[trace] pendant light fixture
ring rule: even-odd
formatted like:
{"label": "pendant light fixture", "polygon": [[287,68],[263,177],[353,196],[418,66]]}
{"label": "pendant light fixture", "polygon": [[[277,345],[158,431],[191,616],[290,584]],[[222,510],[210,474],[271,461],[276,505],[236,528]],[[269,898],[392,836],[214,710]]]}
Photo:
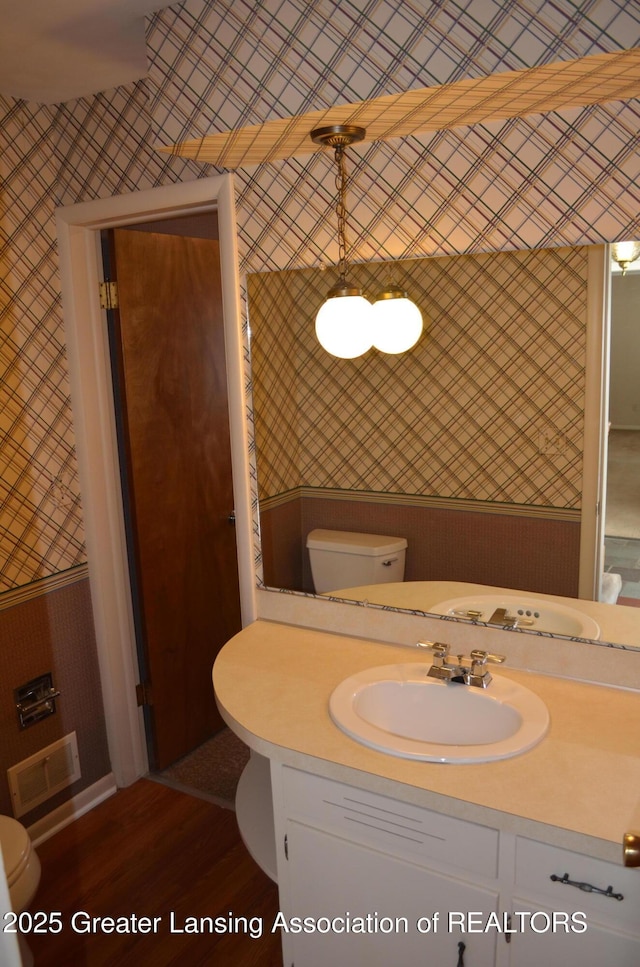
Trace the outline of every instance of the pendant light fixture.
{"label": "pendant light fixture", "polygon": [[347,211],[346,206],[346,174],[345,151],[348,146],[363,139],[365,134],[364,129],[349,125],[334,125],[313,130],[310,135],[314,143],[333,147],[337,169],[336,183],[339,254],[339,278],[337,283],[329,292],[316,317],[316,334],[320,343],[327,352],[340,358],[356,358],[372,347],[372,307],[359,288],[347,281],[348,262],[347,257],[346,234]]}
{"label": "pendant light fixture", "polygon": [[362,140],[366,133],[364,129],[353,125],[335,125],[312,130],[310,135],[314,143],[334,148],[337,171],[336,181],[337,199],[336,208],[338,227],[339,257],[339,280],[329,292],[316,317],[316,335],[323,348],[334,356],[342,358],[355,358],[365,353],[373,346],[385,353],[398,354],[410,349],[417,341],[422,333],[423,323],[420,311],[404,290],[390,284],[381,292],[373,306],[363,295],[362,290],[347,280],[348,266],[346,236],[347,209],[346,204],[346,185],[347,181],[345,155],[347,146]]}
{"label": "pendant light fixture", "polygon": [[408,297],[407,292],[390,283],[378,296],[372,307],[373,319],[373,345],[382,352],[389,354],[399,354],[408,350],[418,341],[423,329],[423,320],[419,308]]}
{"label": "pendant light fixture", "polygon": [[625,274],[628,267],[640,258],[640,242],[636,241],[625,241],[614,243],[611,248],[612,259],[621,267],[623,276]]}

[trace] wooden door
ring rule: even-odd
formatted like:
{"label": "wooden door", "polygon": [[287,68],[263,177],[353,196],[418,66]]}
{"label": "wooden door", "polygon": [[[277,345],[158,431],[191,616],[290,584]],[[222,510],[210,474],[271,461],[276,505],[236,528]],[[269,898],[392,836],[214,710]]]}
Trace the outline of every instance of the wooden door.
{"label": "wooden door", "polygon": [[151,767],[162,769],[199,745],[223,726],[213,695],[211,669],[218,650],[241,626],[235,531],[230,519],[233,501],[221,289],[218,240],[116,228],[110,235],[111,278],[117,278],[119,308],[110,314],[114,384],[118,410],[122,471],[137,637],[151,697],[147,719]]}

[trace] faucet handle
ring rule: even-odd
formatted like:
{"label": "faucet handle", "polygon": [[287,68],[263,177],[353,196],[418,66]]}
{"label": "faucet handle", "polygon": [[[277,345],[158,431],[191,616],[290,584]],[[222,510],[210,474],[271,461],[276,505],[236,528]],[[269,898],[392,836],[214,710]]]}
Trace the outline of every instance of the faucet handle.
{"label": "faucet handle", "polygon": [[417,647],[425,648],[433,652],[432,665],[429,674],[435,677],[435,670],[444,668],[446,664],[446,660],[449,654],[450,646],[447,644],[436,642],[418,642]]}
{"label": "faucet handle", "polygon": [[486,688],[493,679],[487,668],[487,663],[501,663],[505,661],[506,656],[502,655],[494,655],[481,650],[471,650],[471,668],[467,678],[467,684]]}
{"label": "faucet handle", "polygon": [[506,659],[506,655],[496,655],[480,650],[471,650],[471,658],[474,664],[478,664],[483,665],[487,663],[503,663]]}
{"label": "faucet handle", "polygon": [[448,644],[438,642],[426,641],[425,642],[419,641],[416,647],[427,649],[433,651],[436,656],[444,658],[449,655],[450,647]]}

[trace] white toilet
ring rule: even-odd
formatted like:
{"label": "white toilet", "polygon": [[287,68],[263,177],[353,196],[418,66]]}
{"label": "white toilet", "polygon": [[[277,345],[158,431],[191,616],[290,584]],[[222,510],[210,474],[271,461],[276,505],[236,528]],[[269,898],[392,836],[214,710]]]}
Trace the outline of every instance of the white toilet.
{"label": "white toilet", "polygon": [[[25,827],[15,819],[5,816],[0,816],[0,843],[12,910],[18,914],[24,911],[31,903],[36,893],[40,881],[41,871],[40,861]],[[34,962],[23,937],[19,935],[20,950],[24,967]]]}
{"label": "white toilet", "polygon": [[407,543],[406,539],[387,536],[344,531],[314,529],[308,535],[306,545],[309,551],[314,588],[318,594],[359,586],[403,581]]}

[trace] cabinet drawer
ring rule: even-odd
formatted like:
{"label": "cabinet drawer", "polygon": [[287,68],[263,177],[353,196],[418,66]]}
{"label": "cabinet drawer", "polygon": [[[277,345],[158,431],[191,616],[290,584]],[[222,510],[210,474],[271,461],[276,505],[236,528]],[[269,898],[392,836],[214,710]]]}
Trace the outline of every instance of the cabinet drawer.
{"label": "cabinet drawer", "polygon": [[[518,890],[533,893],[557,910],[582,910],[595,921],[605,924],[616,925],[640,935],[640,871],[584,856],[577,853],[518,837],[516,843],[516,882]],[[551,880],[552,875],[561,879],[566,875],[570,881],[589,884],[605,891],[610,886],[614,894],[621,894],[624,899],[620,900],[595,892],[589,892],[567,884]]]}
{"label": "cabinet drawer", "polygon": [[417,863],[432,860],[489,878],[496,878],[498,855],[498,832],[491,828],[453,818],[393,799],[300,771],[283,767],[283,785],[286,817],[300,820],[377,849],[388,851]]}

